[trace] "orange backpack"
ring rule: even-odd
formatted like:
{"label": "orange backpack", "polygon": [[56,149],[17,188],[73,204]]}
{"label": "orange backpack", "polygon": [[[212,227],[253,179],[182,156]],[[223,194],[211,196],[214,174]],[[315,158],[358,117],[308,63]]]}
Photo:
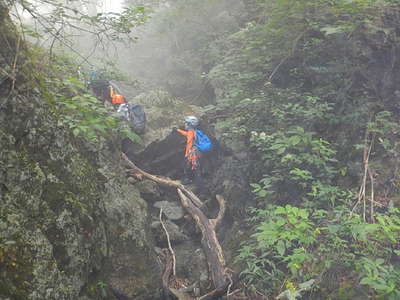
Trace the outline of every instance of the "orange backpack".
{"label": "orange backpack", "polygon": [[124,98],[123,96],[118,94],[114,94],[112,98],[112,103],[115,104],[123,104],[124,102]]}

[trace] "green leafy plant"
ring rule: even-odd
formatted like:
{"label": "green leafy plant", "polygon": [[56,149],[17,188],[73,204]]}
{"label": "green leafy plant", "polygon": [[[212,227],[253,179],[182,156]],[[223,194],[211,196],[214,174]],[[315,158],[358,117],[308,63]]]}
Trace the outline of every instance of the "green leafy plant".
{"label": "green leafy plant", "polygon": [[283,279],[285,269],[289,270],[294,277],[299,273],[301,269],[312,261],[312,257],[306,249],[310,248],[317,240],[318,230],[315,230],[315,225],[309,217],[309,212],[305,209],[301,209],[287,204],[285,207],[280,206],[274,207],[270,207],[266,210],[255,210],[255,212],[261,222],[256,228],[256,232],[252,237],[254,242],[242,248],[237,258],[238,261],[246,262],[247,267],[241,274],[249,284],[256,284],[269,282],[277,284]]}
{"label": "green leafy plant", "polygon": [[251,141],[262,154],[262,158],[268,171],[258,183],[253,185],[255,193],[261,198],[274,194],[275,196],[284,190],[291,189],[296,191],[296,198],[304,200],[310,199],[315,205],[324,203],[334,205],[335,201],[339,198],[343,199],[344,192],[338,187],[330,184],[331,180],[340,175],[337,169],[333,166],[338,162],[334,156],[336,152],[331,148],[329,143],[321,138],[316,138],[314,132],[306,132],[302,127],[296,127],[284,132],[278,131],[269,135],[262,133],[253,133]]}
{"label": "green leafy plant", "polygon": [[364,257],[360,259],[356,262],[356,267],[361,276],[360,284],[365,285],[374,290],[379,298],[387,299],[392,300],[400,298],[400,292],[399,288],[400,284],[400,271],[389,264],[386,264],[383,258],[372,259]]}
{"label": "green leafy plant", "polygon": [[97,286],[100,291],[101,296],[103,297],[107,297],[107,293],[106,289],[108,285],[103,281],[98,281],[97,284]]}
{"label": "green leafy plant", "polygon": [[[353,288],[366,285],[369,289],[368,293],[382,299],[396,299],[400,291],[398,279],[399,268],[391,261],[400,251],[392,248],[398,241],[394,242],[393,238],[398,237],[400,233],[400,214],[398,209],[392,210],[391,215],[377,214],[377,224],[371,224],[364,222],[361,217],[356,215],[349,219],[342,220],[343,208],[337,209],[332,213],[325,210],[312,210],[286,205],[285,207],[279,206],[270,206],[266,209],[252,209],[254,215],[249,221],[256,224],[254,233],[249,240],[244,243],[236,259],[246,265],[241,275],[247,284],[265,292],[269,289],[278,291],[283,281],[288,280],[292,283],[295,291],[303,282],[313,279],[319,279],[321,288],[332,283],[324,282],[329,279],[328,274],[343,273],[342,279],[337,279],[331,293],[335,294],[343,285],[343,289],[351,280]],[[349,277],[343,275],[350,273]]]}

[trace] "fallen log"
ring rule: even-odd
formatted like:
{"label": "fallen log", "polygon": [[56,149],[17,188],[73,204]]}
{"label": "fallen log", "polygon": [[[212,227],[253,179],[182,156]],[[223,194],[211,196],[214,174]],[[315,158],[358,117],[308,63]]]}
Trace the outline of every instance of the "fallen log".
{"label": "fallen log", "polygon": [[212,225],[214,230],[217,230],[225,214],[226,208],[225,202],[224,198],[220,195],[216,195],[216,198],[219,204],[219,211],[217,216],[215,219],[211,219],[210,222]]}
{"label": "fallen log", "polygon": [[[216,235],[216,230],[225,214],[225,201],[223,197],[219,195],[216,196],[220,208],[216,218],[209,220],[201,210],[202,202],[194,193],[183,186],[180,182],[157,176],[148,173],[142,170],[132,163],[126,155],[122,152],[122,156],[129,166],[136,172],[151,180],[177,189],[182,205],[192,217],[202,234],[202,238],[201,243],[207,259],[210,275],[215,289],[198,298],[200,300],[210,300],[217,299],[227,293],[228,289],[232,282],[225,265],[225,260],[221,246]],[[186,294],[177,296],[176,290],[169,288],[170,292],[180,299],[188,299]],[[170,275],[171,269],[167,275],[164,271],[163,282],[163,286],[167,284],[167,281]],[[168,269],[171,268],[168,264]]]}
{"label": "fallen log", "polygon": [[201,242],[206,256],[212,280],[214,285],[217,289],[222,286],[227,286],[227,282],[228,283],[226,274],[225,261],[222,249],[218,240],[216,236],[215,227],[215,222],[211,222],[198,207],[196,207],[184,193],[178,188],[178,193],[181,199],[182,206],[187,210],[195,221],[197,226],[200,230],[202,234],[202,238]]}
{"label": "fallen log", "polygon": [[145,177],[151,180],[164,185],[172,187],[181,189],[193,202],[196,206],[201,207],[203,206],[203,202],[191,191],[188,189],[178,181],[171,180],[171,179],[153,175],[142,170],[138,167],[131,161],[129,159],[126,155],[127,154],[122,153],[122,157],[130,168],[132,168],[133,172],[132,172],[137,178],[137,173],[141,174]]}

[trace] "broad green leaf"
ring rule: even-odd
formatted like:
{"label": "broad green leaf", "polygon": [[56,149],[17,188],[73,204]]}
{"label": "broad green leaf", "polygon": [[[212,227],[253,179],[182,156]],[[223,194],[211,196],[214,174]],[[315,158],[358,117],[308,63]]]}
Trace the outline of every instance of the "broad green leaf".
{"label": "broad green leaf", "polygon": [[342,32],[343,30],[339,27],[335,27],[328,26],[321,28],[321,31],[325,33],[325,35],[329,35]]}
{"label": "broad green leaf", "polygon": [[285,253],[286,249],[284,241],[280,240],[279,240],[276,245],[276,248],[279,255],[283,256]]}
{"label": "broad green leaf", "polygon": [[289,138],[289,143],[293,146],[297,145],[298,144],[299,144],[302,139],[302,137],[298,135],[295,135]]}

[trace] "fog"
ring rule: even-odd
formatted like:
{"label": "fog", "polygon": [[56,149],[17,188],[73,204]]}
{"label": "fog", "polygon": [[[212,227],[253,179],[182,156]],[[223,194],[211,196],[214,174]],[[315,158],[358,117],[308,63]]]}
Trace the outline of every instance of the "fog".
{"label": "fog", "polygon": [[156,88],[160,87],[168,91],[172,96],[180,98],[189,103],[204,104],[212,104],[215,98],[214,91],[207,76],[213,66],[209,62],[219,55],[217,47],[215,43],[223,36],[238,29],[239,25],[236,16],[243,8],[243,3],[239,0],[211,0],[197,1],[189,0],[185,1],[158,2],[151,7],[154,11],[149,21],[145,25],[138,28],[134,33],[139,37],[137,42],[121,49],[118,54],[118,65],[127,73],[143,82],[147,88]]}
{"label": "fog", "polygon": [[[239,14],[243,9],[242,0],[206,0],[202,1],[186,0],[74,0],[55,0],[51,1],[37,0],[32,5],[36,11],[36,16],[32,18],[32,13],[20,7],[14,18],[24,16],[24,22],[41,35],[40,37],[28,37],[31,41],[42,47],[49,48],[51,52],[72,57],[84,70],[95,69],[108,70],[118,68],[129,81],[140,81],[142,89],[165,89],[173,96],[180,98],[190,103],[207,104],[212,103],[215,96],[207,76],[219,54],[218,40],[239,28]],[[149,18],[146,22],[131,29],[129,33],[118,34],[112,30],[107,31],[102,24],[96,26],[89,17],[95,17],[101,14],[108,17],[107,26],[120,30],[125,24],[116,22],[118,15],[126,13],[125,9],[144,6]]]}
{"label": "fog", "polygon": [[122,11],[123,5],[123,1],[121,0],[103,0],[98,4],[98,8],[99,12],[106,12],[104,13],[111,12],[116,12],[118,13]]}

